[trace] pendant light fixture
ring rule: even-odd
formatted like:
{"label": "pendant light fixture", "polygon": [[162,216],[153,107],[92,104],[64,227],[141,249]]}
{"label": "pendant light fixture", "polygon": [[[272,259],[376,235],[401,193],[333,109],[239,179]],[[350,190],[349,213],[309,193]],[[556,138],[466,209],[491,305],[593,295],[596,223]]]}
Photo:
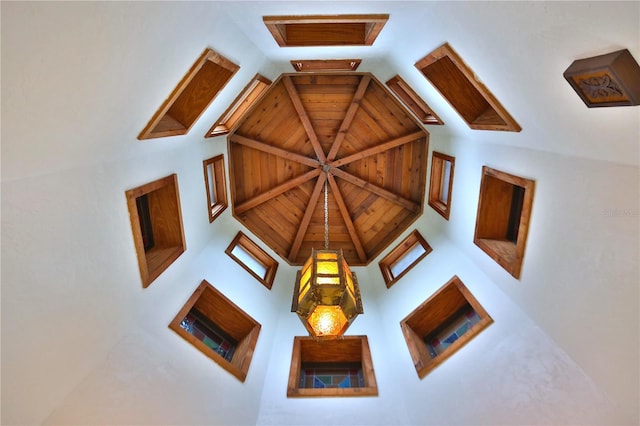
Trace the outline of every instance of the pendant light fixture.
{"label": "pendant light fixture", "polygon": [[[292,312],[296,312],[305,327],[311,336],[322,337],[337,337],[343,335],[358,314],[363,314],[361,297],[356,275],[352,272],[344,258],[342,250],[329,250],[328,221],[328,179],[325,177],[324,190],[324,250],[312,249],[311,255],[302,268],[297,274],[292,303]],[[326,165],[325,172],[329,173]]]}

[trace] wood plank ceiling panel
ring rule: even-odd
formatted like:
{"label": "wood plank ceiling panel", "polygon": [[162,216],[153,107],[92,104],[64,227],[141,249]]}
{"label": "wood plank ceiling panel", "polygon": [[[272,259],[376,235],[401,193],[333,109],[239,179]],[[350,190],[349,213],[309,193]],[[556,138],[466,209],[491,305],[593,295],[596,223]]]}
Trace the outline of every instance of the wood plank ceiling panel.
{"label": "wood plank ceiling panel", "polygon": [[342,249],[349,264],[354,266],[367,264],[395,239],[422,214],[426,181],[428,134],[412,115],[370,73],[344,73],[284,74],[274,82],[257,104],[251,108],[228,137],[231,191],[234,216],[277,253],[293,265],[301,265],[309,256],[312,248],[324,248],[324,185],[327,180],[329,245],[330,249]]}

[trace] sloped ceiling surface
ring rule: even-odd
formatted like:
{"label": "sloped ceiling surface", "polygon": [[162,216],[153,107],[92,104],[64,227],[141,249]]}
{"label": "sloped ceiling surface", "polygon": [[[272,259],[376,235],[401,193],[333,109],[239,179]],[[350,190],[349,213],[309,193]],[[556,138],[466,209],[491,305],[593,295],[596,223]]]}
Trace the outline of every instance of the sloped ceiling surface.
{"label": "sloped ceiling surface", "polygon": [[229,157],[232,200],[235,217],[292,264],[301,265],[313,249],[324,247],[324,187],[327,182],[327,214],[330,248],[343,250],[346,260],[353,265],[366,265],[415,220],[423,212],[428,142],[428,134],[385,88],[370,74],[332,74],[283,75],[258,102],[229,137]]}

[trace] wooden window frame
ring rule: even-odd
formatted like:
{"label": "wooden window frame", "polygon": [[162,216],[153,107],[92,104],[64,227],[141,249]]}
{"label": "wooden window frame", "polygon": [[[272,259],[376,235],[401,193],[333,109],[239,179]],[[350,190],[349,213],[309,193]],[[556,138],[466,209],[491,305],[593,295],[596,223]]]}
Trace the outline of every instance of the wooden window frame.
{"label": "wooden window frame", "polygon": [[[378,396],[378,390],[367,336],[360,335],[358,336],[344,336],[338,339],[322,338],[307,336],[298,336],[294,337],[292,357],[286,397],[342,397],[365,396]],[[356,362],[361,363],[364,381],[364,387],[352,388],[324,388],[316,389],[299,387],[300,375],[301,368],[303,363],[314,363],[312,362],[334,363]]]}
{"label": "wooden window frame", "polygon": [[[243,233],[240,230],[224,252],[228,255],[267,288],[271,290],[278,266],[278,262],[259,246]],[[241,260],[231,252],[237,246],[239,246],[266,269],[264,276],[260,276]]]}
{"label": "wooden window frame", "polygon": [[[515,278],[519,280],[526,246],[535,187],[535,181],[483,166],[478,207],[474,237],[474,243]],[[516,235],[516,242],[507,239],[506,235],[510,226],[509,222],[514,219],[511,212],[513,201],[513,186],[523,188],[524,192],[521,205],[516,209],[520,211],[517,230],[512,230]]]}
{"label": "wooden window frame", "polygon": [[255,103],[270,86],[272,81],[259,74],[256,74],[213,125],[205,135],[205,138],[209,138],[224,135],[230,133],[239,122],[244,115]]}
{"label": "wooden window frame", "polygon": [[[260,324],[204,279],[168,326],[171,329],[243,383],[246,379],[261,328]],[[222,330],[238,342],[230,362],[187,331],[180,327],[181,322],[193,307],[195,307]]]}
{"label": "wooden window frame", "polygon": [[[402,320],[400,324],[406,343],[417,373],[420,379],[424,378],[427,374],[464,346],[494,321],[458,277],[454,275],[450,280]],[[463,307],[468,304],[480,318],[480,321],[434,358],[429,354],[425,338],[444,325]]]}
{"label": "wooden window frame", "polygon": [[[382,259],[379,262],[380,269],[387,288],[389,288],[399,280],[432,251],[431,247],[418,231],[419,230],[415,230],[404,239],[390,252]],[[394,265],[417,245],[421,245],[424,250],[425,251],[400,273],[396,275],[393,274],[392,269]]]}
{"label": "wooden window frame", "polygon": [[[455,157],[435,151],[432,154],[430,182],[428,204],[437,212],[447,220],[449,220],[451,206],[451,202],[454,173]],[[443,164],[448,161],[451,165],[450,167],[449,184],[447,189],[447,203],[443,202],[443,188],[445,168]]]}
{"label": "wooden window frame", "polygon": [[449,44],[445,43],[417,62],[415,66],[433,85],[471,128],[477,130],[495,130],[519,132],[521,127],[483,83],[478,78],[474,72],[452,48]]}
{"label": "wooden window frame", "polygon": [[426,125],[443,125],[444,123],[418,94],[398,75],[396,75],[387,81],[386,85],[422,123]]}
{"label": "wooden window frame", "polygon": [[193,125],[240,68],[240,67],[221,55],[208,48],[204,51],[153,116],[138,136],[139,140],[172,136],[187,134]]}
{"label": "wooden window frame", "polygon": [[[207,201],[209,221],[211,223],[228,207],[226,183],[226,177],[224,163],[224,154],[219,155],[205,160],[203,160],[203,166],[205,186]],[[210,165],[212,170],[211,176],[214,182],[210,182],[210,177],[208,171]],[[215,200],[210,199],[213,191]]]}
{"label": "wooden window frame", "polygon": [[372,46],[376,39],[389,18],[389,14],[367,14],[365,15],[319,15],[297,16],[263,16],[263,22],[280,47],[329,46]]}
{"label": "wooden window frame", "polygon": [[295,70],[298,72],[314,72],[337,71],[356,71],[361,63],[362,59],[329,59],[325,60],[291,60],[290,62]]}
{"label": "wooden window frame", "polygon": [[[183,227],[177,177],[176,173],[130,190],[125,191],[139,268],[143,287],[146,288],[186,250],[186,246]],[[153,248],[145,250],[145,246],[136,199],[145,195],[148,197],[149,209],[149,216],[155,244]]]}

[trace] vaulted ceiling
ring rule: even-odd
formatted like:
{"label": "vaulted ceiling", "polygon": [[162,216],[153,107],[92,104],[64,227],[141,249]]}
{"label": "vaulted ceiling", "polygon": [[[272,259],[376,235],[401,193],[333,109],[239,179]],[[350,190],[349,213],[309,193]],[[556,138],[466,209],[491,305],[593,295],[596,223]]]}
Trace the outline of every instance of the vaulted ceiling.
{"label": "vaulted ceiling", "polygon": [[[639,2],[320,1],[99,2],[0,2],[2,13],[2,423],[13,424],[223,423],[228,424],[344,424],[344,418],[374,424],[389,424],[638,423],[638,211],[639,107],[587,108],[561,76],[573,60],[627,48],[640,59]],[[428,127],[428,147],[457,157],[451,217],[448,222],[428,207],[414,223],[435,250],[390,290],[374,267],[377,237],[361,235],[367,210],[342,213],[337,196],[369,199],[379,215],[383,205],[408,215],[418,196],[373,177],[372,165],[424,144],[420,137],[383,152],[329,170],[338,190],[328,189],[332,244],[344,244],[369,280],[362,286],[366,312],[354,324],[353,333],[368,334],[381,391],[378,398],[287,400],[285,394],[292,336],[305,332],[289,308],[296,268],[281,263],[272,291],[259,284],[222,252],[245,222],[252,232],[279,225],[264,216],[283,213],[278,204],[289,203],[287,238],[269,245],[293,265],[311,244],[321,244],[321,195],[310,201],[325,172],[288,91],[280,97],[291,104],[288,120],[297,130],[296,142],[236,131],[231,140],[201,138],[257,71],[274,82],[274,91],[282,90],[282,73],[292,73],[291,60],[361,58],[359,77],[373,73],[367,92],[399,73],[446,124]],[[454,274],[458,274],[495,320],[482,336],[423,380],[417,380],[398,322]],[[242,384],[182,341],[166,326],[204,277],[263,324],[247,383]],[[537,185],[522,279],[515,280],[472,243],[482,165],[486,164],[536,179]],[[176,172],[188,250],[147,289],[141,287],[124,190]],[[446,41],[450,43],[523,128],[519,133],[472,130],[413,64]],[[211,47],[241,67],[187,135],[142,141],[135,138],[205,47]],[[264,15],[387,14],[391,17],[372,46],[280,48],[263,23]],[[207,217],[201,161],[222,154],[232,170],[233,206],[211,224]],[[283,165],[273,181],[240,182],[236,153],[262,170]],[[376,149],[413,131],[368,141],[344,139],[334,161],[350,157],[357,147]],[[309,115],[309,123],[328,157],[334,142]],[[319,174],[272,197],[286,183],[309,172]],[[373,190],[373,184],[405,200],[405,208]],[[296,73],[289,78],[302,104],[305,99]],[[230,213],[263,195],[263,200],[232,218]],[[361,241],[365,262],[355,250],[354,234]],[[315,205],[306,228],[304,204]],[[343,124],[346,114],[334,120],[333,127]],[[340,175],[361,179],[361,186]],[[299,245],[297,258],[291,256],[294,244]],[[349,232],[347,214],[357,232]],[[353,96],[340,107],[350,109]],[[355,95],[359,82],[348,89]]]}
{"label": "vaulted ceiling", "polygon": [[291,264],[302,265],[313,248],[322,248],[324,244],[324,190],[327,182],[327,212],[329,248],[343,250],[346,260],[352,265],[366,265],[411,224],[423,211],[427,162],[428,134],[375,77],[367,73],[306,73],[298,75],[283,74],[252,109],[229,137],[229,159],[233,215]]}

